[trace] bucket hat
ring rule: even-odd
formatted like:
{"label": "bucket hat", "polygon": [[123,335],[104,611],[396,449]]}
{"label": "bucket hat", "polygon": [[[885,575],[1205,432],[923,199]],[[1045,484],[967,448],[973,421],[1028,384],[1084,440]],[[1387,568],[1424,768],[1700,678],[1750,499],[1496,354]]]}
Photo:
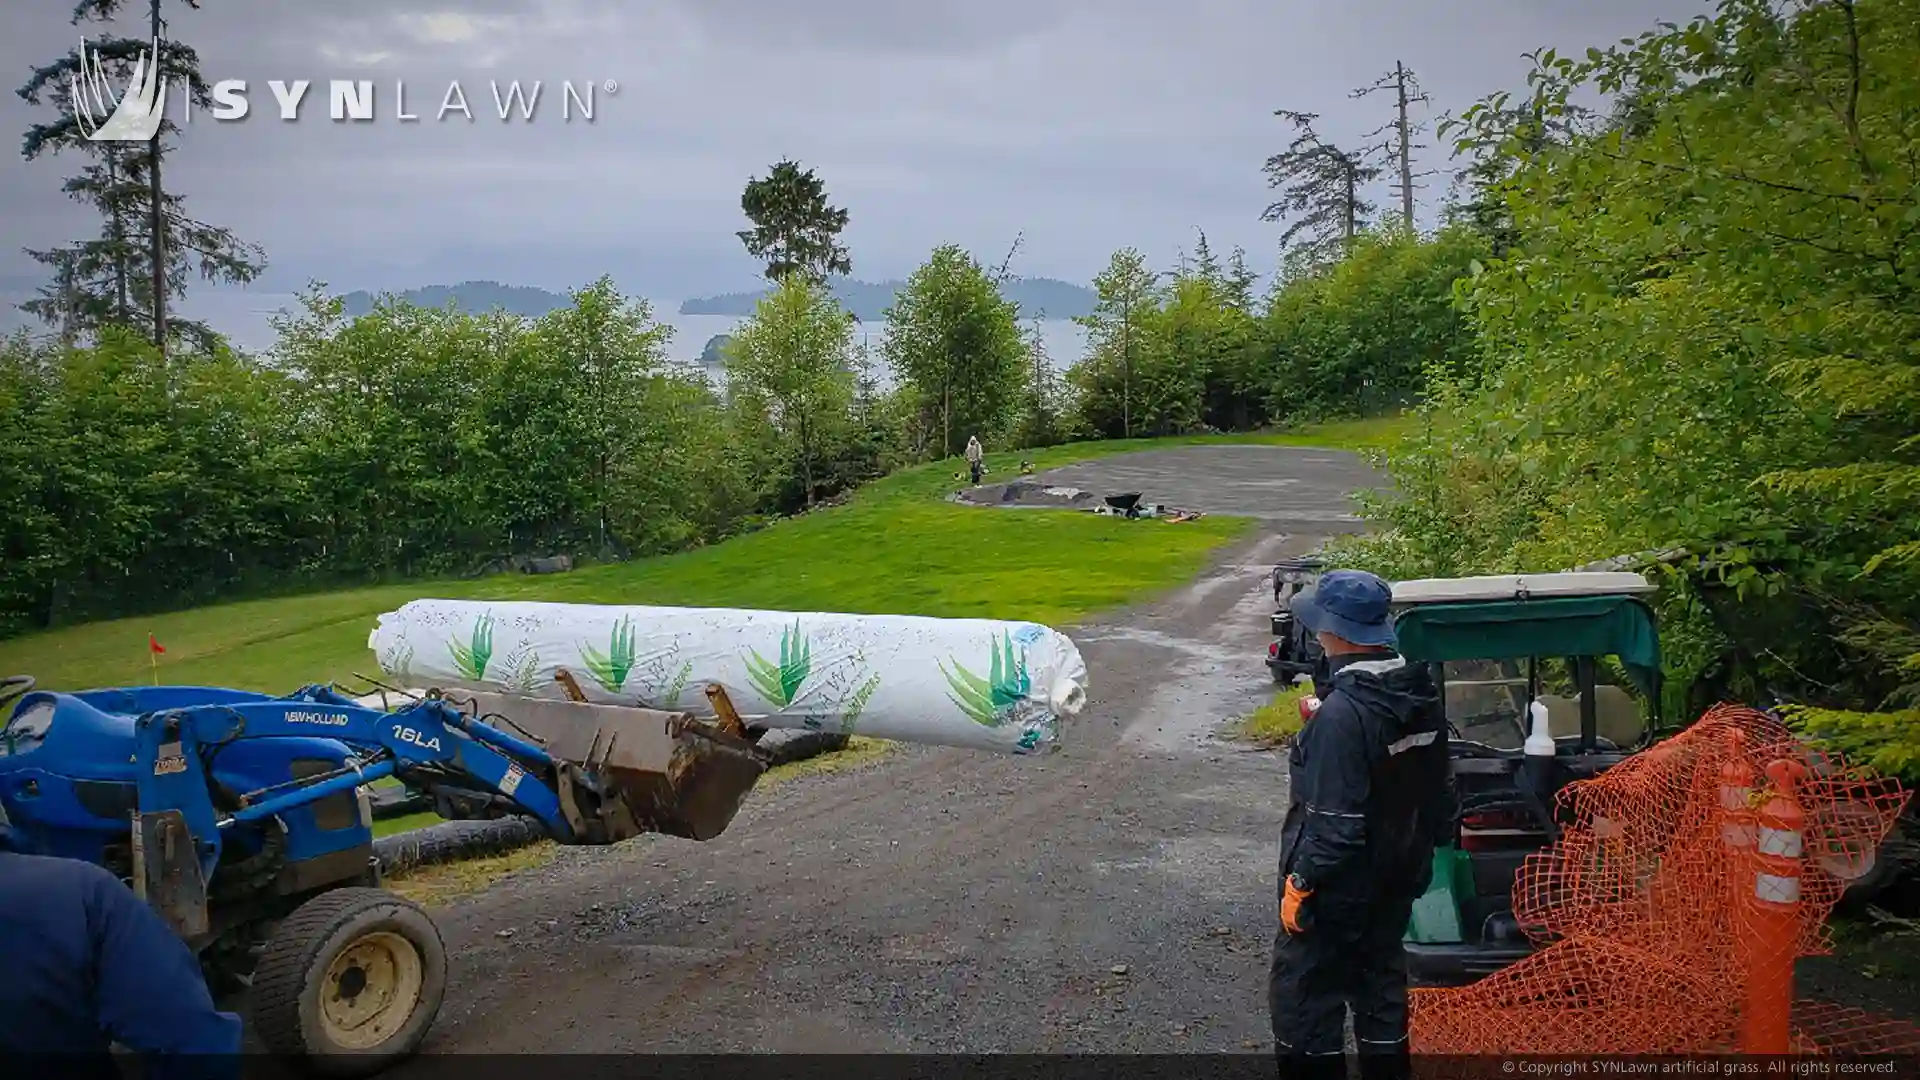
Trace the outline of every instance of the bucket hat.
{"label": "bucket hat", "polygon": [[1364,571],[1336,570],[1324,574],[1313,587],[1296,594],[1289,605],[1297,620],[1310,631],[1330,633],[1357,645],[1396,648],[1397,640],[1391,617],[1392,589],[1382,578]]}

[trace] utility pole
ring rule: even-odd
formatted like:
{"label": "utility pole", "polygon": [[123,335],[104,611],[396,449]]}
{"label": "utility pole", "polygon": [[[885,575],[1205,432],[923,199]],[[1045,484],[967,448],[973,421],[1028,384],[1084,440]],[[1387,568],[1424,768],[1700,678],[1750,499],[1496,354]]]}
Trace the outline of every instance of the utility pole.
{"label": "utility pole", "polygon": [[[162,140],[165,120],[157,129],[149,143],[150,251],[152,278],[152,305],[153,339],[163,361],[166,359],[168,343],[165,247],[164,235],[165,217],[161,171]],[[164,27],[161,15],[161,0],[150,0],[151,35],[154,52],[152,60],[157,74],[161,64],[161,37]],[[160,104],[164,119],[164,99]]]}

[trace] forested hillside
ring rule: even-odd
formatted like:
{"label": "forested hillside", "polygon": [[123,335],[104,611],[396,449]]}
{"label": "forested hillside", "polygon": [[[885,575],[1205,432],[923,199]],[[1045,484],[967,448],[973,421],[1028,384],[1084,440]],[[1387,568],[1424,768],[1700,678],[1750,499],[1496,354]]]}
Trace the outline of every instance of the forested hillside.
{"label": "forested hillside", "polygon": [[[1469,213],[1500,245],[1455,287],[1475,340],[1474,361],[1430,374],[1431,433],[1396,454],[1391,469],[1402,493],[1377,507],[1379,534],[1356,549],[1371,565],[1401,575],[1559,569],[1622,553],[1655,552],[1668,583],[1669,671],[1696,707],[1719,696],[1879,712],[1877,716],[1810,715],[1814,725],[1880,748],[1882,768],[1920,768],[1920,398],[1920,3],[1910,0],[1828,0],[1778,15],[1769,4],[1736,0],[1710,20],[1575,57],[1543,54],[1529,96],[1495,96],[1468,112],[1456,132],[1483,182]],[[1602,113],[1577,107],[1597,96],[1611,102]]]}

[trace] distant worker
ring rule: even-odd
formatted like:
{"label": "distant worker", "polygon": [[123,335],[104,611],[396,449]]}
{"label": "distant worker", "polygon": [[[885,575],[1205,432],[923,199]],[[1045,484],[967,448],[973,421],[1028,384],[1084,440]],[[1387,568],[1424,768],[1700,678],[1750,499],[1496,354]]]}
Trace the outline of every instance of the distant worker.
{"label": "distant worker", "polygon": [[242,1024],[235,1015],[217,1011],[194,954],[149,907],[109,871],[88,862],[19,853],[4,808],[0,806],[0,956],[5,956],[6,975],[0,978],[0,1059],[10,1062],[8,1075],[43,1075],[67,1078],[120,1077],[109,1051],[115,1043],[138,1056],[148,1079],[238,1077]]}
{"label": "distant worker", "polygon": [[1294,740],[1290,755],[1290,802],[1282,834],[1280,921],[1270,975],[1271,1019],[1282,1075],[1345,1076],[1344,1022],[1350,1009],[1363,1078],[1409,1075],[1407,968],[1402,942],[1414,901],[1429,887],[1435,843],[1452,836],[1452,801],[1445,722],[1431,674],[1399,656],[1390,614],[1391,588],[1375,574],[1343,570],[1330,572],[1290,601],[1294,615],[1316,638],[1326,657],[1313,677],[1320,704]]}
{"label": "distant worker", "polygon": [[965,456],[968,463],[972,484],[980,485],[984,471],[983,459],[984,455],[983,447],[976,436],[970,436],[965,448]]}

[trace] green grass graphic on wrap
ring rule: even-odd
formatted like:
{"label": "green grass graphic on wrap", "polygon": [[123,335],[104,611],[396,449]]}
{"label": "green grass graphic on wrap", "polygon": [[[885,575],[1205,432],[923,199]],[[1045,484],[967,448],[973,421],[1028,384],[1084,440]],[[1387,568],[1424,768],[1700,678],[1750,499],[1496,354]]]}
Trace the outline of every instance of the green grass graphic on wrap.
{"label": "green grass graphic on wrap", "polygon": [[685,689],[692,671],[692,661],[685,661],[680,666],[665,693],[655,707],[664,710],[676,709]]}
{"label": "green grass graphic on wrap", "polygon": [[779,663],[772,663],[750,648],[744,662],[755,690],[776,707],[784,709],[792,703],[812,671],[810,643],[802,632],[800,624],[798,620],[782,632]]}
{"label": "green grass graphic on wrap", "polygon": [[504,679],[508,687],[516,693],[531,694],[536,687],[539,664],[539,656],[530,644],[508,656],[506,663],[508,669]]}
{"label": "green grass graphic on wrap", "polygon": [[1016,651],[1009,634],[1002,634],[999,640],[992,642],[988,676],[983,678],[970,671],[956,659],[941,663],[940,668],[950,687],[949,697],[967,716],[983,726],[997,727],[1005,722],[1013,706],[1028,695],[1031,685],[1024,654]]}
{"label": "green grass graphic on wrap", "polygon": [[392,645],[379,659],[380,666],[389,675],[404,685],[411,679],[411,667],[414,654],[413,646],[403,640]]}
{"label": "green grass graphic on wrap", "polygon": [[467,679],[477,682],[483,680],[492,655],[493,648],[492,633],[494,622],[490,613],[477,619],[469,635],[468,643],[463,644],[457,639],[449,639],[448,648],[457,670]]}
{"label": "green grass graphic on wrap", "polygon": [[583,643],[580,647],[581,660],[595,680],[610,693],[617,693],[623,688],[635,664],[636,654],[634,630],[630,616],[622,616],[616,623],[610,635],[608,652],[603,653],[590,644]]}
{"label": "green grass graphic on wrap", "polygon": [[843,712],[840,724],[840,730],[842,734],[850,735],[854,733],[856,722],[880,684],[881,676],[876,673],[870,676],[854,693]]}

